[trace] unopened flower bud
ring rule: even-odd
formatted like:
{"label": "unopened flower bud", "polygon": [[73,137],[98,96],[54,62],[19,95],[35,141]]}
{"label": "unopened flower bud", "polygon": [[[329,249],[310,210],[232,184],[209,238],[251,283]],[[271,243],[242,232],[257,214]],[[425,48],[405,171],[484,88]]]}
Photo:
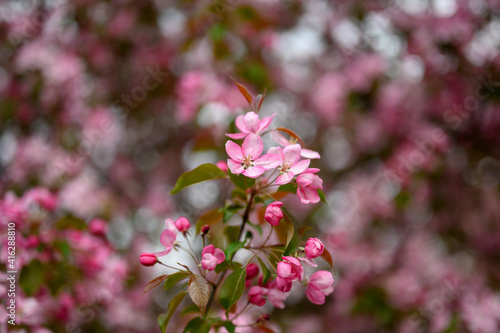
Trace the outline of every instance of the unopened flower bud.
{"label": "unopened flower bud", "polygon": [[305,246],[305,253],[308,258],[312,259],[321,256],[324,250],[324,246],[322,242],[317,238],[309,238]]}
{"label": "unopened flower bud", "polygon": [[140,256],[140,263],[145,266],[152,266],[156,264],[156,262],[158,262],[156,255],[149,253],[142,253]]}
{"label": "unopened flower bud", "polygon": [[246,277],[247,279],[251,279],[255,277],[259,274],[259,270],[258,266],[254,263],[250,263],[246,268],[246,273],[247,273]]}
{"label": "unopened flower bud", "polygon": [[209,231],[210,230],[210,226],[208,225],[204,225],[201,229],[201,231],[202,235],[206,235]]}
{"label": "unopened flower bud", "polygon": [[175,221],[175,225],[178,231],[181,232],[185,232],[189,229],[191,225],[188,219],[187,218],[182,216],[183,217],[180,217]]}

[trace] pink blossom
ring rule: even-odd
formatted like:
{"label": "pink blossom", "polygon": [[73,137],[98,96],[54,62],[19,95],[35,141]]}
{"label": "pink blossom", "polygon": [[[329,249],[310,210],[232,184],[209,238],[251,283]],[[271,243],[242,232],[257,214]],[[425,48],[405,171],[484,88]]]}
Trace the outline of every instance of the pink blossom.
{"label": "pink blossom", "polygon": [[258,306],[261,307],[265,305],[266,301],[263,297],[268,294],[268,289],[263,287],[258,286],[254,286],[249,289],[248,294],[247,296],[250,303]]}
{"label": "pink blossom", "polygon": [[277,276],[276,283],[278,287],[282,292],[288,292],[291,288],[291,282],[297,280],[302,280],[304,272],[304,270],[298,259],[294,257],[288,256],[284,256],[277,266]]}
{"label": "pink blossom", "polygon": [[306,243],[305,248],[305,253],[308,258],[312,259],[322,255],[322,254],[324,250],[324,246],[322,242],[317,238],[309,238]]}
{"label": "pink blossom", "polygon": [[307,298],[313,303],[320,305],[325,303],[325,297],[329,295],[333,292],[334,288],[333,289],[334,279],[332,273],[328,271],[318,271],[312,275],[309,281],[306,293]]}
{"label": "pink blossom", "polygon": [[171,251],[174,246],[177,234],[177,229],[175,226],[174,222],[171,218],[167,218],[165,221],[166,229],[163,230],[160,237],[160,242],[165,248],[165,250],[160,252],[155,253],[155,255],[159,257],[163,256],[167,254]]}
{"label": "pink blossom", "polygon": [[105,221],[101,219],[97,218],[90,221],[88,226],[91,233],[95,235],[104,236],[106,235],[107,227],[107,225]]}
{"label": "pink blossom", "polygon": [[294,145],[289,145],[284,148],[276,147],[270,148],[267,153],[272,153],[277,155],[281,157],[280,175],[276,178],[276,184],[281,185],[289,183],[294,177],[304,172],[309,167],[310,161],[309,159],[304,160],[300,160],[301,154],[301,146],[298,144],[292,144]]}
{"label": "pink blossom", "polygon": [[274,307],[283,309],[285,307],[284,302],[286,299],[288,295],[285,293],[277,289],[271,288],[273,289],[269,289],[267,296],[267,297],[269,301]]}
{"label": "pink blossom", "polygon": [[254,112],[249,112],[244,115],[241,115],[237,117],[235,122],[236,126],[242,133],[226,134],[229,137],[233,139],[240,139],[244,138],[251,133],[256,134],[260,133],[269,127],[273,119],[276,114],[268,117],[264,117],[261,121],[258,115]]}
{"label": "pink blossom", "polygon": [[214,247],[214,245],[208,245],[203,249],[202,253],[202,257],[201,264],[203,268],[209,270],[209,271],[213,271],[218,264],[222,263],[225,259],[225,255],[222,250],[219,249]]}
{"label": "pink blossom", "polygon": [[233,174],[242,174],[251,178],[256,178],[261,175],[267,170],[275,168],[280,164],[281,160],[278,155],[268,153],[262,156],[260,156],[263,150],[263,142],[259,135],[253,134],[249,134],[245,139],[241,147],[229,139],[226,144],[226,151],[230,158],[227,162],[229,168]]}
{"label": "pink blossom", "polygon": [[302,203],[307,204],[312,203],[316,203],[320,201],[320,198],[317,189],[323,189],[323,180],[318,176],[314,174],[320,170],[315,168],[311,168],[306,170],[306,172],[298,176],[296,180],[298,185],[297,193]]}
{"label": "pink blossom", "polygon": [[228,166],[226,162],[227,161],[220,161],[216,163],[216,166],[223,171],[226,172],[228,171]]}
{"label": "pink blossom", "polygon": [[155,254],[149,253],[142,253],[140,256],[140,263],[145,266],[151,266],[155,265],[158,260]]}
{"label": "pink blossom", "polygon": [[247,279],[251,279],[255,277],[259,274],[259,270],[258,266],[254,263],[249,263],[251,264],[247,265],[246,270],[247,275],[246,276]]}
{"label": "pink blossom", "polygon": [[[282,146],[287,146],[296,144],[297,140],[293,138],[288,139],[280,132],[276,130],[275,130],[270,133],[270,135],[272,140],[276,143]],[[319,153],[315,151],[303,148],[301,148],[300,155],[302,157],[308,159],[318,159],[321,157]]]}
{"label": "pink blossom", "polygon": [[175,225],[178,231],[180,232],[184,232],[188,230],[189,229],[191,225],[189,221],[186,217],[181,216],[175,221]]}
{"label": "pink blossom", "polygon": [[275,201],[267,206],[265,212],[265,220],[272,225],[278,225],[280,221],[283,217],[283,213],[281,209],[280,208],[283,204],[283,203],[279,201]]}

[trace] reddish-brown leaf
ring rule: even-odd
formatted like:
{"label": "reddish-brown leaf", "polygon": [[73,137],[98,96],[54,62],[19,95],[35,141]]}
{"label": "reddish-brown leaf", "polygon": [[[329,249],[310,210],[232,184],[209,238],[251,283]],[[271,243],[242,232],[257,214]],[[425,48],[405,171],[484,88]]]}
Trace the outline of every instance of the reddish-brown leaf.
{"label": "reddish-brown leaf", "polygon": [[325,247],[324,250],[321,256],[332,268],[333,272],[335,272],[333,264],[333,261],[331,255],[327,249]]}
{"label": "reddish-brown leaf", "polygon": [[148,282],[145,287],[144,290],[143,295],[142,293],[141,297],[147,292],[161,283],[168,278],[169,275],[161,275]]}
{"label": "reddish-brown leaf", "polygon": [[234,78],[230,76],[230,77],[236,85],[242,94],[245,98],[252,109],[253,109],[252,103],[253,99],[247,88],[243,85],[237,82]]}
{"label": "reddish-brown leaf", "polygon": [[279,127],[281,128],[277,128],[274,130],[278,130],[286,133],[292,137],[298,140],[302,147],[305,147],[305,145],[303,141],[298,134],[291,130],[286,128],[283,128]]}

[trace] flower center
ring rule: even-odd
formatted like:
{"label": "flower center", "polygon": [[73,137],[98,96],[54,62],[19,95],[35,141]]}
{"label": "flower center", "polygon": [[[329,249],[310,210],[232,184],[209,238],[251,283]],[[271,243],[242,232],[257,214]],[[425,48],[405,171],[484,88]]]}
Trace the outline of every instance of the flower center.
{"label": "flower center", "polygon": [[292,164],[288,161],[286,161],[282,164],[280,172],[285,173],[290,169],[291,165]]}
{"label": "flower center", "polygon": [[243,157],[243,163],[241,164],[244,168],[245,170],[249,168],[254,166],[252,158],[250,154],[247,154],[249,155]]}

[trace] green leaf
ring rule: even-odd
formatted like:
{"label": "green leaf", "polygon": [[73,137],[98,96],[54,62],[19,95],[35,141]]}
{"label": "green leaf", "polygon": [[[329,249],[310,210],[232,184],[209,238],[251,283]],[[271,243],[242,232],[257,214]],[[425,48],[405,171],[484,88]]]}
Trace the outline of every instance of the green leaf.
{"label": "green leaf", "polygon": [[287,246],[284,251],[283,256],[287,256],[291,254],[296,251],[301,242],[300,238],[295,234]]}
{"label": "green leaf", "polygon": [[245,207],[238,204],[234,205],[226,205],[223,210],[223,223],[224,223],[228,222],[231,217],[240,210]]}
{"label": "green leaf", "polygon": [[317,189],[317,191],[321,201],[327,205],[329,205],[327,201],[326,200],[324,192],[320,189]]}
{"label": "green leaf", "polygon": [[258,260],[260,264],[262,270],[263,276],[263,282],[261,282],[265,285],[268,281],[271,276],[271,273],[267,266],[264,263],[260,257],[257,257]]}
{"label": "green leaf", "polygon": [[177,272],[170,275],[169,275],[165,281],[164,288],[164,290],[167,290],[171,288],[175,285],[180,281],[190,276],[192,274],[188,272]]}
{"label": "green leaf", "polygon": [[251,178],[249,178],[241,174],[237,175],[233,174],[230,170],[228,170],[228,174],[230,179],[233,183],[234,185],[243,190],[246,190],[254,185],[255,181],[255,179]]}
{"label": "green leaf", "polygon": [[240,299],[244,291],[245,287],[246,271],[245,266],[231,273],[224,282],[220,290],[220,294],[219,296],[221,305],[227,310]]}
{"label": "green leaf", "polygon": [[187,187],[194,184],[205,181],[215,179],[225,178],[226,174],[218,167],[213,164],[207,163],[199,166],[193,170],[184,173],[179,177],[175,186],[169,194],[175,194]]}
{"label": "green leaf", "polygon": [[36,293],[45,282],[44,275],[44,266],[41,262],[37,260],[33,260],[26,266],[24,266],[21,272],[20,277],[19,283],[21,287],[24,291],[27,296],[31,296]]}
{"label": "green leaf", "polygon": [[195,317],[197,318],[192,319],[186,326],[183,331],[183,333],[207,333],[209,332],[212,325],[210,322],[202,320],[200,317]]}
{"label": "green leaf", "polygon": [[184,291],[182,291],[174,297],[170,302],[168,308],[168,312],[167,312],[163,314],[159,315],[157,321],[162,333],[165,333],[169,321],[179,305],[182,301],[187,293]]}
{"label": "green leaf", "polygon": [[277,192],[283,192],[296,193],[297,189],[297,185],[295,183],[291,183],[290,181],[290,183],[283,185],[279,186]]}
{"label": "green leaf", "polygon": [[201,229],[204,225],[208,225],[210,226],[215,224],[222,220],[222,212],[218,209],[214,209],[200,216],[196,223],[196,233],[199,234],[201,230]]}
{"label": "green leaf", "polygon": [[235,331],[236,326],[232,323],[230,321],[226,321],[222,323],[224,324],[223,325],[229,333],[234,333]]}
{"label": "green leaf", "polygon": [[227,260],[216,266],[215,271],[216,273],[220,273],[227,270],[232,270],[234,271],[242,267],[242,264],[237,262],[234,262],[230,263]]}
{"label": "green leaf", "polygon": [[82,220],[71,215],[68,215],[60,219],[55,222],[55,228],[58,229],[62,230],[71,228],[79,230],[83,230],[86,229],[87,225],[86,225],[85,221]]}
{"label": "green leaf", "polygon": [[255,229],[261,236],[262,234],[262,227],[260,225],[256,224],[254,224],[248,221],[247,224],[248,225]]}
{"label": "green leaf", "polygon": [[228,226],[224,229],[224,233],[227,237],[229,243],[236,242],[238,241],[238,237],[240,228],[240,226]]}
{"label": "green leaf", "polygon": [[187,314],[194,313],[200,313],[200,311],[199,307],[195,304],[191,304],[185,308],[181,311],[180,315],[183,316]]}
{"label": "green leaf", "polygon": [[230,243],[224,251],[225,252],[226,260],[232,261],[232,255],[240,249],[244,247],[246,243],[246,241],[242,241],[240,242],[236,242]]}

